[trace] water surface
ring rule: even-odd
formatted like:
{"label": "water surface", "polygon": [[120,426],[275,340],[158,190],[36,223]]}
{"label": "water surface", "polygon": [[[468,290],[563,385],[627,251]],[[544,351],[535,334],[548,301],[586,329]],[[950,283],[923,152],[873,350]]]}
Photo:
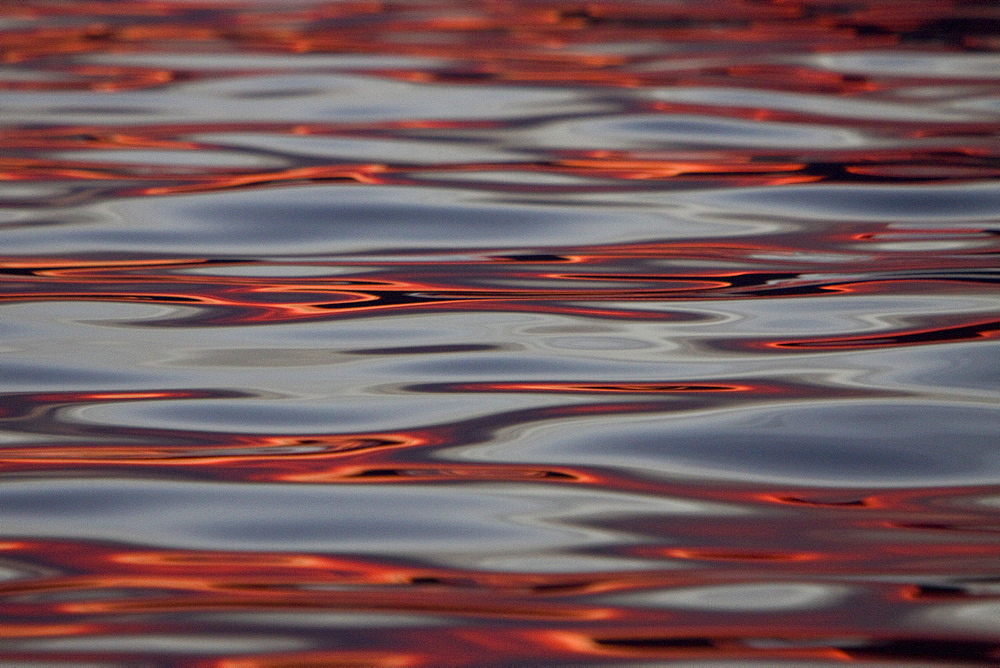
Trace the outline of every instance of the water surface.
{"label": "water surface", "polygon": [[1000,212],[1000,10],[991,1],[590,2],[551,0],[248,2],[178,0],[140,2],[25,0],[0,9],[0,234],[0,422],[0,662],[22,666],[649,666],[996,665],[1000,660],[1000,430],[996,251]]}

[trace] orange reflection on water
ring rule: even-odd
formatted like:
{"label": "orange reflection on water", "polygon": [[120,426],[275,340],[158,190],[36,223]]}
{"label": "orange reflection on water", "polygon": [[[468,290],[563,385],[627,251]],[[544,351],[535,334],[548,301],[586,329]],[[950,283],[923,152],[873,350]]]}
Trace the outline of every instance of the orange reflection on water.
{"label": "orange reflection on water", "polygon": [[[36,581],[5,583],[2,594],[9,602],[0,605],[12,621],[28,615],[94,619],[126,612],[146,613],[218,610],[331,610],[407,611],[468,617],[495,616],[526,619],[591,620],[608,618],[614,613],[601,607],[580,605],[559,595],[557,584],[566,581],[565,575],[491,574],[343,557],[296,554],[232,553],[185,551],[138,551],[110,546],[34,541],[11,558],[41,560],[53,569],[70,569]],[[21,634],[49,635],[96,632],[96,627],[57,625],[49,627],[22,627]],[[83,600],[75,601],[69,593],[92,592]],[[492,596],[482,597],[484,589],[492,590]]]}
{"label": "orange reflection on water", "polygon": [[764,389],[746,385],[723,385],[708,383],[685,383],[681,384],[661,383],[580,383],[558,382],[543,383],[533,382],[521,382],[519,383],[463,384],[455,387],[467,391],[537,392],[608,393],[638,393],[643,394],[703,392],[744,392]]}
{"label": "orange reflection on water", "polygon": [[723,662],[752,660],[756,661],[807,662],[823,661],[850,662],[854,659],[850,653],[840,649],[822,646],[826,638],[820,636],[811,641],[803,637],[797,643],[816,647],[782,647],[780,642],[769,642],[765,633],[763,638],[725,637],[729,633],[748,634],[746,629],[734,629],[730,627],[703,627],[681,631],[650,630],[645,636],[639,629],[620,635],[609,629],[606,635],[561,631],[542,632],[539,637],[551,645],[573,653],[605,657],[657,659],[663,661],[700,661]]}
{"label": "orange reflection on water", "polygon": [[[341,275],[308,279],[186,275],[184,268],[226,266],[227,262],[201,258],[98,260],[12,256],[0,258],[0,267],[8,268],[0,283],[0,302],[88,300],[173,304],[197,307],[189,322],[226,325],[384,315],[395,312],[496,310],[669,320],[683,317],[683,301],[914,294],[961,294],[993,283],[990,245],[955,251],[868,255],[855,259],[848,255],[835,274],[815,265],[805,272],[786,268],[799,252],[777,242],[771,246],[679,242],[559,249],[563,254],[519,261],[533,266],[517,265],[507,256],[470,260],[455,252],[456,260],[428,262],[391,260],[377,263],[378,277],[362,271],[374,263],[354,260],[295,262],[307,267],[362,270],[356,278]],[[862,337],[817,337],[816,341],[760,343],[780,348],[835,346],[853,340],[929,341],[990,335],[992,321],[880,333]],[[722,258],[757,265],[757,271],[706,271],[681,262],[670,272],[625,271],[623,263],[656,260],[714,262]],[[644,310],[645,302],[678,303],[676,310]],[[566,288],[532,287],[532,283],[551,285],[552,281],[565,282]],[[820,237],[808,242],[819,251],[828,240]],[[478,264],[476,273],[448,269]],[[506,286],[513,278],[525,286],[513,289]],[[870,271],[873,260],[882,268],[882,273]],[[600,287],[586,288],[586,282],[600,283]],[[948,272],[956,269],[967,270],[959,276]],[[605,287],[610,280],[622,287]]]}
{"label": "orange reflection on water", "polygon": [[323,652],[284,654],[278,658],[270,657],[248,657],[201,662],[193,664],[199,668],[285,668],[292,666],[307,668],[321,668],[327,666],[336,666],[340,668],[407,668],[433,665],[432,661],[438,657],[431,658],[424,654],[397,652],[375,652],[344,650]]}

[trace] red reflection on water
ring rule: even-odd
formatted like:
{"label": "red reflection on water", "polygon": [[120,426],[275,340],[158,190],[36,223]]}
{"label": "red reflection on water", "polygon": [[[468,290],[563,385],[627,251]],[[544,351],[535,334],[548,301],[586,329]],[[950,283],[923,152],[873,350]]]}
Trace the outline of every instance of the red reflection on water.
{"label": "red reflection on water", "polygon": [[[427,384],[407,386],[405,391],[432,394],[511,394],[576,395],[581,401],[570,405],[544,405],[400,431],[280,434],[129,427],[82,422],[74,417],[76,407],[134,401],[146,401],[253,398],[252,394],[219,390],[180,390],[153,392],[78,392],[5,394],[0,398],[3,408],[0,418],[10,430],[41,435],[40,442],[0,446],[0,472],[7,474],[82,471],[131,473],[148,476],[170,475],[221,481],[366,484],[402,484],[474,481],[586,484],[612,489],[658,493],[671,492],[671,486],[604,471],[599,468],[499,463],[485,465],[454,461],[430,463],[436,451],[486,441],[505,429],[578,417],[650,414],[662,416],[693,411],[795,400],[885,398],[907,394],[816,384],[781,382],[708,383],[688,381],[660,382],[548,382]],[[705,491],[707,498],[732,499],[730,493]],[[361,354],[388,354],[388,351],[355,351]],[[741,492],[736,498],[742,503],[751,499]]]}
{"label": "red reflection on water", "polygon": [[[668,610],[639,606],[615,606],[604,596],[697,591],[698,587],[756,586],[777,578],[844,585],[868,572],[925,577],[951,574],[957,562],[965,572],[988,572],[998,555],[996,545],[945,545],[926,542],[888,544],[873,540],[865,554],[833,539],[822,552],[672,547],[659,549],[670,559],[702,563],[710,567],[568,574],[512,573],[456,569],[355,557],[300,553],[255,553],[137,548],[133,546],[28,539],[4,545],[5,564],[33,564],[47,571],[28,580],[9,580],[0,586],[0,609],[6,618],[5,637],[95,637],[152,632],[182,634],[209,620],[244,611],[311,614],[336,612],[418,614],[448,621],[448,626],[385,629],[371,638],[380,647],[285,653],[269,656],[208,660],[204,665],[273,665],[280,661],[319,666],[324,661],[380,660],[405,656],[416,665],[472,664],[483,651],[499,652],[513,662],[551,659],[568,663],[590,655],[704,659],[806,660],[838,655],[843,659],[904,659],[906,635],[888,627],[874,633],[850,604],[821,610],[746,617],[727,611]],[[906,585],[869,583],[874,599],[897,599],[893,605],[919,606],[934,593]],[[321,645],[320,636],[308,626],[286,627],[286,632]],[[944,649],[989,652],[991,645],[941,642]],[[760,538],[751,523],[740,538],[748,543]],[[830,530],[849,527],[827,516]],[[955,600],[969,600],[970,594],[954,591]],[[232,616],[230,626],[239,629],[242,617]],[[493,620],[489,627],[478,626],[476,619]],[[142,615],[129,623],[125,614]]]}
{"label": "red reflection on water", "polygon": [[[227,620],[232,629],[250,630],[242,613],[318,615],[334,612],[416,614],[447,622],[447,626],[387,628],[370,632],[377,647],[329,649],[205,660],[204,665],[322,665],[322,661],[369,661],[369,666],[404,657],[414,665],[474,664],[484,651],[514,662],[549,660],[577,662],[591,656],[706,659],[803,660],[837,656],[843,659],[905,659],[908,636],[890,625],[874,633],[849,605],[788,614],[742,616],[726,610],[667,610],[639,605],[613,606],[607,595],[627,596],[653,592],[724,591],[726,587],[759,585],[792,567],[800,571],[796,579],[842,585],[850,568],[865,570],[864,556],[846,551],[831,563],[818,555],[752,551],[743,552],[673,548],[677,558],[719,561],[717,569],[678,570],[671,568],[619,572],[565,574],[519,573],[454,569],[363,558],[299,553],[256,553],[153,549],[111,544],[26,540],[3,550],[7,563],[44,564],[44,576],[0,584],[0,608],[7,621],[3,634],[8,638],[112,637],[130,633],[184,634],[201,625]],[[882,562],[881,572],[922,573],[912,548],[872,545],[871,565]],[[871,606],[881,599],[918,609],[935,591],[884,582],[873,587]],[[285,633],[321,647],[332,630],[285,624]],[[940,639],[940,650],[974,652],[981,658],[993,651],[990,643]],[[996,558],[996,546],[965,551],[987,560]],[[73,657],[99,659],[91,653],[81,652]],[[968,595],[953,591],[956,600],[968,600]],[[477,620],[495,620],[485,627]]]}
{"label": "red reflection on water", "polygon": [[[163,89],[175,85],[274,72],[274,66],[231,60],[231,56],[377,55],[423,59],[413,64],[367,65],[363,61],[336,66],[336,71],[420,83],[625,88],[731,88],[855,98],[914,87],[954,83],[954,77],[842,72],[795,60],[804,55],[910,47],[933,42],[932,54],[956,48],[989,49],[993,15],[978,4],[911,0],[904,10],[876,11],[861,2],[836,7],[822,2],[769,3],[729,0],[706,7],[623,2],[575,5],[555,0],[540,2],[482,0],[433,6],[363,2],[322,3],[294,9],[225,3],[109,2],[60,3],[32,0],[3,10],[15,23],[0,34],[3,60],[37,75],[0,80],[0,87],[27,92],[92,91],[105,94]],[[302,182],[406,183],[426,172],[504,170],[613,179],[616,190],[633,181],[700,181],[737,185],[782,185],[820,181],[940,181],[996,178],[996,150],[968,138],[993,134],[993,121],[901,118],[892,120],[834,115],[820,104],[806,110],[639,99],[632,110],[652,115],[690,114],[868,129],[880,135],[955,138],[948,147],[902,149],[876,146],[861,150],[776,151],[769,148],[672,151],[570,151],[532,162],[407,164],[358,163],[298,166],[265,170],[181,166],[152,168],[141,161],[118,165],[37,155],[9,156],[0,167],[4,179],[38,181],[113,181],[127,195],[161,195]],[[418,129],[447,133],[466,128],[506,127],[505,121],[431,119],[346,123],[139,123],[10,128],[4,136],[7,148],[36,150],[159,148],[193,151],[214,148],[190,139],[192,134],[250,130],[275,134],[387,138]],[[230,57],[226,66],[128,64],[127,55],[166,54]],[[81,56],[119,55],[121,63],[80,62]],[[961,80],[971,86],[992,85],[993,79],[970,74]],[[299,71],[292,63],[276,71]]]}
{"label": "red reflection on water", "polygon": [[[533,256],[482,256],[473,260],[453,252],[431,262],[417,259],[311,261],[293,260],[291,264],[319,270],[328,265],[336,275],[311,279],[186,275],[184,269],[223,267],[233,262],[203,258],[98,260],[85,258],[7,256],[0,259],[0,301],[116,301],[191,306],[200,309],[179,322],[226,325],[385,315],[396,312],[490,310],[668,320],[683,318],[685,301],[863,295],[960,294],[992,287],[994,242],[977,229],[951,230],[951,239],[970,241],[971,248],[860,255],[836,248],[844,233],[774,235],[767,245],[688,241],[596,247],[563,247],[557,255]],[[867,335],[858,340],[915,337],[981,336],[994,326],[988,322],[947,327],[939,333],[918,331]],[[740,262],[753,270],[708,272],[691,263]],[[671,271],[643,271],[643,264],[658,261],[676,262]],[[785,348],[833,345],[819,340],[773,344]],[[644,303],[678,303],[676,309],[645,310]],[[238,262],[250,275],[256,265],[266,272],[267,262]],[[907,234],[885,226],[885,232],[868,232],[868,237]],[[548,285],[565,281],[566,288],[532,287],[533,282]],[[357,278],[338,273],[358,267]],[[174,322],[168,320],[144,322],[148,327]],[[525,285],[515,289],[504,287],[513,280]],[[838,259],[833,273],[827,258]],[[605,307],[601,302],[634,305]],[[808,257],[811,252],[821,254],[818,262]],[[588,281],[600,286],[588,290]]]}
{"label": "red reflection on water", "polygon": [[903,346],[935,344],[996,338],[1000,335],[1000,320],[991,320],[941,327],[924,327],[893,331],[886,334],[849,337],[819,337],[808,340],[767,343],[762,345],[782,349],[823,349],[860,350],[870,348],[893,348]]}
{"label": "red reflection on water", "polygon": [[432,661],[455,657],[445,657],[437,654],[406,652],[381,652],[350,650],[284,654],[280,658],[268,657],[246,657],[198,662],[191,665],[207,668],[284,668],[290,665],[305,668],[329,666],[337,666],[343,668],[408,668],[434,665]]}
{"label": "red reflection on water", "polygon": [[754,391],[755,387],[748,385],[723,385],[707,383],[685,383],[681,384],[659,383],[580,383],[558,382],[543,383],[522,382],[518,383],[465,384],[454,386],[456,390],[475,391],[532,392],[613,393],[639,393],[643,394],[705,392],[741,392]]}

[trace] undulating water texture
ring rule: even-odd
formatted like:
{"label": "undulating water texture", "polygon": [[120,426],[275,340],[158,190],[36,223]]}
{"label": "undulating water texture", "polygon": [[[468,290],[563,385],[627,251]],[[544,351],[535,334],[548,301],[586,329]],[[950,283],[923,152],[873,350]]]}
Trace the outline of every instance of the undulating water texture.
{"label": "undulating water texture", "polygon": [[189,666],[197,668],[516,666],[990,666],[1000,664],[1000,374],[997,237],[1000,226],[1000,6],[993,0],[339,0],[323,2],[189,0],[19,0],[0,7],[0,664],[15,666]]}

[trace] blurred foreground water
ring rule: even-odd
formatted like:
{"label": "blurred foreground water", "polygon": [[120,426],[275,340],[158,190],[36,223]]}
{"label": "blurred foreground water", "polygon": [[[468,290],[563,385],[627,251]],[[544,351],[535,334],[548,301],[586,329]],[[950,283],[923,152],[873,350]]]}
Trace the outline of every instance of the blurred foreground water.
{"label": "blurred foreground water", "polygon": [[436,0],[297,2],[23,0],[0,9],[0,274],[0,661],[13,666],[646,666],[997,665],[1000,661],[1000,428],[996,236],[1000,226],[1000,8],[993,1],[903,0],[674,1]]}

